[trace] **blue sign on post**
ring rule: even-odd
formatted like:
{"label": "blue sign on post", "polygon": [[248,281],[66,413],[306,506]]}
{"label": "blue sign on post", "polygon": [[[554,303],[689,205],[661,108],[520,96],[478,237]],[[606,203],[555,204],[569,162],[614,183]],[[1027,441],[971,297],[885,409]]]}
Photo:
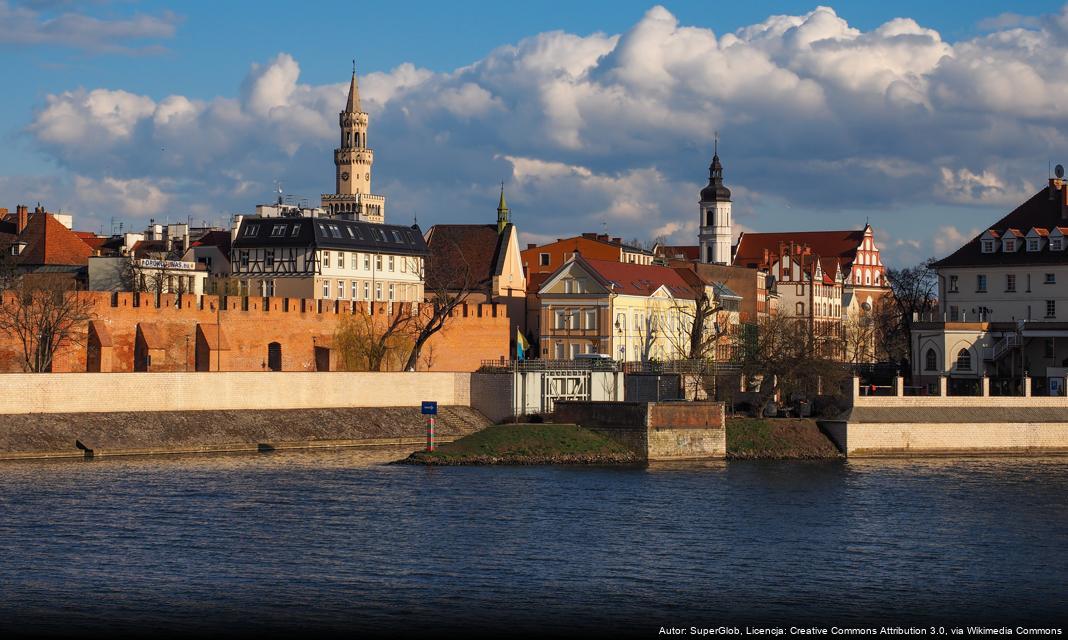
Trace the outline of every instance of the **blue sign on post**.
{"label": "blue sign on post", "polygon": [[421,403],[421,413],[424,415],[437,415],[437,405],[436,401],[425,401]]}

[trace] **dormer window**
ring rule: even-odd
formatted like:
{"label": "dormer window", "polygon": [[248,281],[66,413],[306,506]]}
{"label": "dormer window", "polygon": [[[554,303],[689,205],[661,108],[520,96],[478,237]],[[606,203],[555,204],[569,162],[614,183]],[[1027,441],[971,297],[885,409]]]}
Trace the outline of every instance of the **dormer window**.
{"label": "dormer window", "polygon": [[1006,238],[1003,242],[1004,250],[1006,252],[1014,252],[1016,249],[1015,243],[1015,239],[1010,238]]}
{"label": "dormer window", "polygon": [[1061,251],[1063,248],[1063,237],[1051,237],[1049,241],[1050,245],[1049,247],[1051,251]]}
{"label": "dormer window", "polygon": [[246,226],[245,237],[253,237],[257,235],[258,231],[259,225],[252,224],[247,227]]}
{"label": "dormer window", "polygon": [[989,239],[982,240],[982,253],[994,253],[994,241]]}
{"label": "dormer window", "polygon": [[1027,252],[1036,252],[1040,250],[1040,240],[1037,238],[1027,238]]}

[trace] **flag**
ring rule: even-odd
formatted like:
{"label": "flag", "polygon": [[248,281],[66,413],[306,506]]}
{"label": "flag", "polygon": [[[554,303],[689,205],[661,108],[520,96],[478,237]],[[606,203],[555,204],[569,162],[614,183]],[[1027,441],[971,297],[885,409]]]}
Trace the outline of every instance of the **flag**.
{"label": "flag", "polygon": [[530,346],[521,331],[517,327],[516,346],[516,354],[518,360],[524,360],[526,351],[529,350]]}

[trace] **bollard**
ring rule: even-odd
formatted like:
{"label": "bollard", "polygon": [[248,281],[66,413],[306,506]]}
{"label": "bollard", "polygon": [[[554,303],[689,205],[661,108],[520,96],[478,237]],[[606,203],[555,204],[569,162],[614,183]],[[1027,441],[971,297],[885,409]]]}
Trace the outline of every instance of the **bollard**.
{"label": "bollard", "polygon": [[427,415],[427,446],[426,448],[427,452],[433,452],[435,449],[435,416],[431,415]]}

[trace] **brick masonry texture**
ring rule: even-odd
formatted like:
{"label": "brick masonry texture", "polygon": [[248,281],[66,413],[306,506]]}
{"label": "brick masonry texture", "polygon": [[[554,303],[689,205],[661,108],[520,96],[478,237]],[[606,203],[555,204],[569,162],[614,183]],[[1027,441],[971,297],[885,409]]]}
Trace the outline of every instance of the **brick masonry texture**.
{"label": "brick masonry texture", "polygon": [[[155,294],[80,292],[93,300],[92,320],[79,328],[76,339],[60,347],[53,366],[53,372],[127,372],[145,370],[146,354],[151,356],[148,372],[210,371],[261,371],[268,368],[268,344],[279,343],[282,371],[316,371],[317,367],[316,348],[331,349],[336,328],[343,314],[368,314],[363,302],[227,296],[217,312],[218,296],[183,296],[179,305],[174,294],[161,295],[157,303]],[[417,369],[435,371],[475,371],[482,361],[509,357],[509,322],[504,305],[463,305],[423,349]],[[13,335],[0,336],[0,371],[11,372],[22,371],[19,356],[22,348]],[[378,304],[373,319],[382,327],[388,320],[388,305]],[[223,349],[216,350],[218,316]],[[336,368],[336,353],[329,353],[330,369]],[[94,324],[96,336],[89,340],[89,323]],[[12,304],[10,294],[4,294],[2,304]]]}
{"label": "brick masonry texture", "polygon": [[650,460],[692,459],[701,458],[723,458],[726,454],[726,437],[724,403],[711,402],[667,403],[606,402],[557,402],[555,416],[556,422],[573,422],[619,442]]}

